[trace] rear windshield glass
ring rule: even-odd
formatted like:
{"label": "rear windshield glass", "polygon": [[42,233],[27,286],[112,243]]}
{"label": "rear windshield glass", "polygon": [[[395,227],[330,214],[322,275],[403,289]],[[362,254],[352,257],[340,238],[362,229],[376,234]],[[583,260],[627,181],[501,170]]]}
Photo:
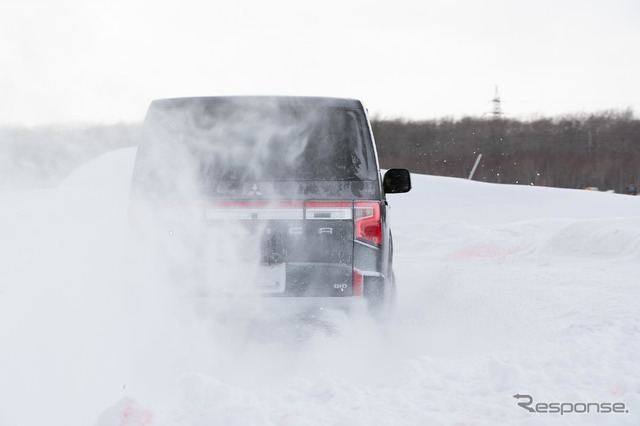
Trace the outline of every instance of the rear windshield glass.
{"label": "rear windshield glass", "polygon": [[136,174],[137,181],[151,181],[168,189],[186,176],[205,186],[215,185],[221,182],[292,181],[352,181],[375,180],[377,175],[375,161],[362,112],[348,108],[273,106],[203,105],[187,105],[151,107],[145,122],[143,141],[139,149]]}

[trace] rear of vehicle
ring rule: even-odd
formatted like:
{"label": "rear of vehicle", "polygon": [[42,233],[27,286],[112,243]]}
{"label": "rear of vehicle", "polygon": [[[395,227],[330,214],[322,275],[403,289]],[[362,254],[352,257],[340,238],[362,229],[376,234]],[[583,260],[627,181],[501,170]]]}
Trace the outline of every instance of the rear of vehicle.
{"label": "rear of vehicle", "polygon": [[254,97],[162,99],[152,103],[146,118],[135,169],[132,190],[132,218],[136,227],[152,238],[154,249],[184,290],[204,296],[255,295],[347,307],[355,300],[369,300],[371,307],[379,308],[392,298],[391,241],[386,222],[387,208],[381,183],[376,153],[365,110],[359,101],[326,98]]}

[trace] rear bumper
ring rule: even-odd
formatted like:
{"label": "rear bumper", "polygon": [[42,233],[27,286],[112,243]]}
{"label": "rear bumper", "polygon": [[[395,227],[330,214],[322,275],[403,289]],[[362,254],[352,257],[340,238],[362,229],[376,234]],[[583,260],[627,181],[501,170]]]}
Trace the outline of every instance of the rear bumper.
{"label": "rear bumper", "polygon": [[[329,263],[313,263],[291,262],[284,264],[270,266],[245,263],[236,263],[197,265],[190,266],[170,267],[172,280],[187,293],[192,293],[202,296],[260,296],[276,298],[284,298],[288,297],[299,298],[339,298],[350,297],[354,295],[354,270],[351,264]],[[364,275],[374,274],[365,271]]]}
{"label": "rear bumper", "polygon": [[245,296],[211,296],[209,297],[198,297],[192,298],[192,302],[197,306],[199,311],[216,316],[227,318],[276,318],[305,317],[322,315],[337,311],[352,314],[364,313],[367,309],[366,300],[362,297],[297,297]]}
{"label": "rear bumper", "polygon": [[295,312],[312,311],[335,310],[350,311],[356,309],[361,305],[365,306],[365,301],[363,297],[352,296],[348,297],[288,297],[262,297],[258,302],[261,306],[269,311],[280,310],[287,310]]}

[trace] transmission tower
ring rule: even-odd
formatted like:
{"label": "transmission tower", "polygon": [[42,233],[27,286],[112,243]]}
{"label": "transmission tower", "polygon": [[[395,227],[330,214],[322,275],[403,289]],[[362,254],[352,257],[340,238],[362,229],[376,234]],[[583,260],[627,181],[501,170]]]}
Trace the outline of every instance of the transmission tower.
{"label": "transmission tower", "polygon": [[491,101],[493,105],[493,111],[492,109],[493,118],[495,119],[499,119],[503,114],[501,108],[501,102],[498,89],[498,87],[496,84],[495,89],[495,94],[492,100]]}

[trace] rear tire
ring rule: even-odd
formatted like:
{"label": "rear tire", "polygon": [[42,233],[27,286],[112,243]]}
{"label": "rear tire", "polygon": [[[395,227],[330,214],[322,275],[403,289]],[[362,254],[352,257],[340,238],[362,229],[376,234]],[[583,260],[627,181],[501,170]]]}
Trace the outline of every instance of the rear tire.
{"label": "rear tire", "polygon": [[396,298],[396,291],[395,276],[392,271],[389,277],[385,278],[379,277],[365,277],[364,286],[364,296],[366,300],[369,314],[374,318],[385,319],[391,316],[395,308]]}

